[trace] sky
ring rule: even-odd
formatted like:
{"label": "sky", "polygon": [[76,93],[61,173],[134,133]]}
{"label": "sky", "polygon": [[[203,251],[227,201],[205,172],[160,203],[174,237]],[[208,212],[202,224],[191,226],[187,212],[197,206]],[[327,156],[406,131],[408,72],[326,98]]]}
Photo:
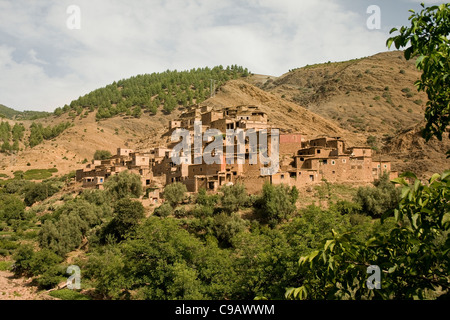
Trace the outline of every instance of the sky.
{"label": "sky", "polygon": [[[215,66],[240,65],[257,74],[279,76],[294,68],[330,61],[341,61],[369,56],[388,50],[385,43],[391,28],[408,25],[409,9],[420,10],[420,3],[439,4],[444,1],[408,0],[251,0],[247,1],[227,0],[127,0],[38,0],[0,0],[0,104],[19,110],[52,111],[91,91],[116,81],[140,74]],[[379,8],[379,13],[367,9],[374,5]]]}

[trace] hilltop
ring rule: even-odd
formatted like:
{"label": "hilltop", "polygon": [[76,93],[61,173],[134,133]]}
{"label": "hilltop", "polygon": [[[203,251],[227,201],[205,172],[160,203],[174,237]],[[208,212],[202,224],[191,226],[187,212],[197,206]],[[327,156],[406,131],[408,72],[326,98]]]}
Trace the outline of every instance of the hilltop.
{"label": "hilltop", "polygon": [[414,61],[406,61],[401,51],[379,53],[370,57],[341,62],[319,64],[295,69],[277,78],[270,77],[263,82],[261,78],[253,80],[255,84],[264,90],[270,92],[287,100],[301,105],[313,112],[333,121],[342,128],[353,131],[369,133],[376,136],[382,136],[386,134],[395,134],[397,130],[402,131],[416,124],[423,119],[423,113],[427,98],[425,93],[418,93],[413,84],[422,74],[415,68]]}
{"label": "hilltop", "polygon": [[50,115],[50,113],[49,112],[39,111],[18,111],[1,104],[0,105],[0,119],[4,118],[12,120],[13,119],[17,120],[34,119],[44,118]]}

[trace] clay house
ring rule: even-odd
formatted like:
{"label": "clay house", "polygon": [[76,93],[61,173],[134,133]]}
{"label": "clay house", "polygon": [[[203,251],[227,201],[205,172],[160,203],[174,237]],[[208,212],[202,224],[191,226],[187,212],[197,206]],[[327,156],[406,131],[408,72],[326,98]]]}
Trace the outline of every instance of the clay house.
{"label": "clay house", "polygon": [[[390,162],[379,159],[373,159],[371,147],[361,146],[348,148],[344,140],[339,137],[324,137],[308,140],[301,132],[279,132],[279,171],[272,175],[262,175],[262,170],[271,164],[264,164],[260,159],[259,141],[252,141],[256,138],[247,136],[243,145],[238,144],[235,138],[229,141],[225,138],[225,145],[234,149],[234,157],[231,161],[221,154],[222,160],[220,164],[207,164],[202,156],[200,164],[193,160],[200,155],[191,150],[191,162],[177,165],[172,161],[171,154],[173,147],[179,142],[171,142],[165,147],[154,148],[144,152],[139,152],[129,149],[118,148],[116,154],[107,160],[96,160],[76,172],[76,179],[83,182],[83,187],[102,188],[104,181],[110,176],[128,170],[141,176],[141,180],[151,203],[158,202],[160,192],[164,185],[176,182],[185,184],[189,192],[197,192],[202,188],[215,192],[223,185],[241,183],[245,185],[249,193],[259,192],[266,181],[276,184],[285,184],[299,187],[319,183],[325,179],[330,182],[371,183],[385,172],[390,172],[392,178],[396,176],[397,172],[392,172]],[[202,133],[211,128],[219,129],[223,134],[228,129],[252,129],[256,133],[267,129],[267,155],[270,157],[272,128],[266,114],[256,106],[240,106],[214,110],[210,107],[191,106],[176,120],[170,121],[168,131],[163,135],[169,135],[178,128],[188,129],[193,137],[195,121],[202,121]],[[213,142],[202,140],[201,153]],[[250,149],[251,144],[258,146],[255,150]],[[243,163],[237,163],[238,156]],[[257,140],[261,137],[256,135]]]}
{"label": "clay house", "polygon": [[343,140],[339,138],[318,138],[303,144],[303,148],[298,151],[289,167],[279,172],[271,177],[271,183],[278,184],[284,183],[285,184],[298,187],[306,185],[319,183],[324,179],[330,182],[351,182],[370,183],[379,178],[385,171],[390,173],[391,178],[397,177],[397,172],[392,172],[390,163],[386,161],[373,162],[371,147],[355,147],[347,149]]}
{"label": "clay house", "polygon": [[94,160],[84,168],[76,171],[76,181],[81,181],[84,188],[93,188],[102,189],[104,181],[111,176],[127,170],[140,176],[141,176],[141,181],[143,186],[150,186],[153,177],[150,162],[151,154],[147,153],[134,152],[133,150],[129,149],[117,148],[117,154],[106,160]]}

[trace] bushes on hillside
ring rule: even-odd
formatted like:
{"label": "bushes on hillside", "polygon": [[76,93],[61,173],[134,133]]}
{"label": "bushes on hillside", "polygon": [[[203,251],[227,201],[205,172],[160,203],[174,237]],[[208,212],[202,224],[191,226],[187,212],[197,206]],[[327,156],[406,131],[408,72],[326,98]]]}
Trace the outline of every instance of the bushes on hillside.
{"label": "bushes on hillside", "polygon": [[237,184],[228,186],[226,185],[221,188],[220,191],[222,194],[220,199],[222,208],[229,213],[238,211],[242,207],[246,205],[248,201],[248,195],[246,191],[245,186],[241,184]]}
{"label": "bushes on hillside", "polygon": [[64,255],[80,246],[86,236],[87,237],[89,230],[102,222],[101,218],[105,212],[98,207],[82,199],[77,199],[68,202],[61,207],[57,209],[50,219],[47,219],[43,224],[39,234],[39,243],[42,248],[47,248],[61,256],[65,256]]}
{"label": "bushes on hillside", "polygon": [[31,206],[36,202],[44,200],[58,192],[64,185],[62,182],[56,181],[45,181],[47,182],[36,183],[28,185],[25,195],[24,201],[27,206]]}
{"label": "bushes on hillside", "polygon": [[15,220],[23,220],[25,216],[25,206],[23,202],[19,197],[15,195],[5,194],[0,194],[0,221],[5,221],[9,226]]}
{"label": "bushes on hillside", "polygon": [[273,185],[266,182],[263,187],[262,194],[258,204],[259,204],[260,210],[262,217],[272,224],[275,224],[285,219],[286,219],[296,211],[296,203],[298,199],[298,191],[295,186],[291,188],[285,185]]}
{"label": "bushes on hillside", "polygon": [[103,160],[110,159],[112,155],[111,152],[110,152],[106,150],[96,150],[94,154],[94,160]]}
{"label": "bushes on hillside", "polygon": [[178,182],[176,182],[166,186],[164,189],[164,197],[167,202],[173,207],[176,207],[185,197],[185,195],[187,191],[186,185],[182,183]]}
{"label": "bushes on hillside", "polygon": [[49,140],[53,139],[60,135],[61,133],[72,125],[70,122],[64,122],[54,126],[54,127],[49,126],[45,127],[40,123],[33,122],[30,128],[29,144],[31,148],[42,143],[44,139]]}
{"label": "bushes on hillside", "polygon": [[382,214],[389,210],[394,209],[398,205],[400,198],[400,189],[396,188],[394,184],[390,182],[389,174],[385,172],[374,184],[375,187],[360,187],[354,200],[361,208],[361,212],[375,218],[380,218]]}
{"label": "bushes on hillside", "polygon": [[167,217],[173,213],[173,208],[170,204],[166,203],[165,203],[154,209],[153,215],[163,218]]}
{"label": "bushes on hillside", "polygon": [[130,196],[138,198],[142,195],[142,185],[140,176],[136,174],[132,173],[128,171],[124,171],[110,177],[105,181],[104,186],[105,190],[111,195],[113,199],[121,199]]}
{"label": "bushes on hillside", "polygon": [[124,240],[128,235],[133,234],[140,220],[144,218],[144,208],[142,204],[138,201],[134,201],[128,198],[125,198],[120,200],[115,204],[114,209],[114,217],[110,223],[106,226],[102,237],[104,243],[108,235],[113,237],[119,241]]}

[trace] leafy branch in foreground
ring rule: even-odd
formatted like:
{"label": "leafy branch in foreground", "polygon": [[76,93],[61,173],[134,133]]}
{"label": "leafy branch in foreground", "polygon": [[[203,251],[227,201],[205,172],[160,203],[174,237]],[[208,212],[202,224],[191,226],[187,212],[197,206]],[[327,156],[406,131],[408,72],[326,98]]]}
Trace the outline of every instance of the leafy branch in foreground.
{"label": "leafy branch in foreground", "polygon": [[[425,299],[435,297],[448,297],[450,288],[449,269],[450,241],[449,237],[450,219],[450,171],[445,171],[442,175],[434,174],[425,185],[411,173],[406,173],[391,182],[402,186],[401,199],[397,208],[386,213],[382,220],[393,214],[397,224],[387,236],[376,233],[368,240],[364,242],[357,241],[351,233],[333,234],[333,238],[328,240],[318,249],[300,258],[299,263],[304,280],[301,287],[287,289],[285,298],[292,299]],[[368,290],[366,282],[368,276],[366,268],[371,265],[378,265],[382,271],[381,290]],[[410,185],[405,178],[414,180]]]}
{"label": "leafy branch in foreground", "polygon": [[450,122],[450,81],[449,77],[450,71],[449,55],[450,51],[450,4],[443,4],[426,8],[422,2],[423,9],[419,14],[411,10],[412,14],[409,18],[412,26],[408,27],[403,26],[398,31],[395,27],[389,32],[392,33],[399,31],[399,35],[392,37],[387,40],[387,45],[390,49],[393,43],[397,49],[407,47],[404,53],[406,60],[417,58],[416,63],[416,67],[423,72],[422,77],[415,84],[419,91],[426,91],[428,98],[427,107],[425,111],[426,126],[423,132],[423,136],[427,141],[434,135],[440,140],[442,140],[442,136]]}

